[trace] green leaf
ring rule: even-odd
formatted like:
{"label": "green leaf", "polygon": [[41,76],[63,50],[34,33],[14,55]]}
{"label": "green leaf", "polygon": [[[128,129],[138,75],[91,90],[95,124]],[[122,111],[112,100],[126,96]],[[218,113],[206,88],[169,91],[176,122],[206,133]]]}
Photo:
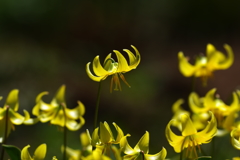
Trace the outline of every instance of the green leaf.
{"label": "green leaf", "polygon": [[3,143],[3,147],[9,156],[11,160],[21,160],[21,150],[18,148],[12,145],[4,145]]}
{"label": "green leaf", "polygon": [[210,160],[211,158],[211,156],[201,156],[203,157],[198,157],[198,160]]}

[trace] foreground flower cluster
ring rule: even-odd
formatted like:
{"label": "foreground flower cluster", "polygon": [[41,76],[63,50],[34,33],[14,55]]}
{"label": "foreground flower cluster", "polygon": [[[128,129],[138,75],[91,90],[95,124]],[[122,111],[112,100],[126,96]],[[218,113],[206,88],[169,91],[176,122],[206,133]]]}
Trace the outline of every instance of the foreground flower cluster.
{"label": "foreground flower cluster", "polygon": [[[8,145],[6,140],[14,129],[16,125],[33,125],[37,123],[49,123],[53,125],[57,125],[64,134],[62,146],[57,146],[62,153],[62,158],[52,155],[53,160],[61,159],[76,160],[158,160],[173,159],[167,156],[167,151],[164,147],[160,148],[158,153],[150,154],[149,147],[150,134],[147,130],[139,140],[137,144],[133,147],[128,143],[128,139],[131,138],[129,133],[124,133],[120,126],[115,123],[111,126],[106,122],[98,122],[98,112],[100,104],[100,85],[108,76],[112,76],[110,87],[110,92],[114,91],[122,90],[119,78],[120,77],[126,85],[130,87],[123,74],[137,68],[140,63],[141,57],[139,52],[136,47],[131,46],[135,53],[127,49],[122,50],[128,55],[128,61],[123,54],[116,50],[114,50],[117,60],[113,59],[111,53],[106,57],[102,66],[99,56],[95,57],[92,63],[92,72],[90,68],[91,64],[89,61],[86,66],[86,72],[90,79],[99,83],[98,93],[95,114],[94,130],[91,133],[88,129],[80,134],[80,143],[78,149],[74,149],[67,145],[67,131],[76,131],[82,128],[85,123],[84,115],[85,111],[85,107],[83,103],[78,101],[76,107],[71,109],[67,107],[65,99],[65,92],[66,86],[62,85],[57,91],[55,95],[50,102],[45,102],[42,97],[47,96],[48,92],[42,92],[36,98],[36,103],[32,110],[33,119],[30,115],[28,111],[24,110],[22,115],[19,113],[18,90],[14,89],[9,94],[4,105],[0,110],[0,142],[2,146],[12,160],[41,160],[45,159],[47,152],[47,144],[40,144],[35,150],[33,155],[28,152],[30,144],[20,149],[15,146]],[[179,160],[214,159],[214,149],[210,152],[203,152],[202,145],[209,143],[213,143],[215,137],[231,136],[232,149],[240,150],[240,122],[237,118],[240,110],[240,91],[233,91],[231,104],[225,103],[216,92],[216,88],[209,90],[204,97],[200,97],[194,89],[194,83],[190,94],[189,92],[188,103],[189,109],[183,109],[184,99],[177,100],[172,106],[173,117],[169,121],[165,129],[165,137],[174,150],[179,156]],[[232,64],[234,60],[234,55],[230,46],[226,44],[224,46],[228,56],[216,49],[212,44],[207,44],[206,56],[202,55],[197,56],[194,66],[189,62],[189,58],[184,56],[183,52],[178,52],[179,65],[179,69],[183,76],[197,78],[201,76],[203,87],[207,85],[207,81],[213,74],[214,70],[224,70],[229,68]],[[2,150],[0,160],[4,160],[4,152]],[[233,154],[234,159],[240,159]]]}

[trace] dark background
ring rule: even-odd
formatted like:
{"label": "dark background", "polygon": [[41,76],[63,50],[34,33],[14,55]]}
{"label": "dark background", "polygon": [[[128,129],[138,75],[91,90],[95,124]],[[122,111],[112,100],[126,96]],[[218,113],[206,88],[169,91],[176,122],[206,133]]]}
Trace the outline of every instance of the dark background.
{"label": "dark background", "polygon": [[[187,100],[191,90],[191,78],[185,78],[179,73],[177,55],[180,50],[192,59],[199,53],[205,53],[207,43],[212,43],[219,50],[224,52],[223,43],[231,45],[235,54],[235,61],[231,68],[225,71],[215,71],[213,78],[209,79],[208,86],[203,88],[198,78],[196,89],[200,96],[204,96],[206,92],[215,87],[223,100],[227,102],[232,93],[239,85],[240,80],[239,73],[239,58],[240,14],[240,1],[206,0],[199,1],[175,0],[166,0],[98,1],[76,0],[69,1],[35,0],[24,0],[20,1],[4,0],[0,2],[0,93],[4,99],[0,102],[3,106],[8,93],[15,88],[20,90],[19,96],[20,102],[19,112],[22,113],[23,109],[30,111],[35,104],[35,98],[41,91],[49,91],[49,95],[44,97],[45,102],[50,102],[56,91],[62,84],[66,85],[66,98],[68,107],[73,109],[77,104],[77,100],[82,101],[86,108],[86,125],[78,131],[68,133],[69,140],[68,146],[76,149],[80,147],[79,134],[87,129],[92,132],[94,109],[97,93],[98,83],[91,80],[87,75],[85,69],[86,64],[92,61],[97,54],[102,61],[112,50],[132,49],[129,45],[133,45],[139,50],[142,59],[137,69],[124,74],[131,87],[130,89],[122,82],[122,92],[109,93],[110,77],[103,82],[99,116],[100,121],[107,121],[110,125],[114,121],[123,129],[124,133],[129,133],[133,136],[128,138],[131,146],[134,147],[146,130],[150,132],[150,154],[155,154],[164,146],[168,152],[168,159],[176,155],[165,137],[165,127],[172,117],[171,107],[174,102],[180,98]],[[37,146],[46,142],[48,146],[47,159],[55,155],[61,160],[60,148],[63,135],[56,126],[39,123],[33,126],[16,126],[16,130],[9,137],[9,143],[17,146],[22,149],[26,145],[31,144],[31,155]],[[225,147],[218,146],[219,150],[230,148],[229,154],[218,152],[219,157],[230,158],[237,155],[237,151],[231,147],[228,136],[224,141],[219,140],[227,146]]]}

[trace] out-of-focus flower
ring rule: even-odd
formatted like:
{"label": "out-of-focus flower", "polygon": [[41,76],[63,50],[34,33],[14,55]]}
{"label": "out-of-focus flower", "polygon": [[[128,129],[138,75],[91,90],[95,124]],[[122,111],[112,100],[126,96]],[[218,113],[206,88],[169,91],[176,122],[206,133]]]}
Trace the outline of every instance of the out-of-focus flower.
{"label": "out-of-focus flower", "polygon": [[173,105],[172,108],[173,115],[174,114],[172,119],[175,119],[175,121],[173,121],[172,126],[174,126],[178,128],[180,130],[182,130],[181,119],[181,115],[184,114],[188,114],[190,117],[190,112],[183,109],[181,106],[184,102],[184,100],[182,99],[177,100]]}
{"label": "out-of-focus flower", "polygon": [[240,125],[239,125],[234,129],[232,130],[230,134],[231,136],[231,140],[232,144],[234,147],[235,148],[239,150],[240,150]]}
{"label": "out-of-focus flower", "polygon": [[43,92],[38,95],[36,99],[36,104],[33,109],[33,115],[34,115],[38,116],[40,121],[44,123],[50,121],[51,124],[58,125],[62,127],[66,126],[69,130],[75,131],[81,128],[85,122],[84,118],[81,116],[83,116],[85,112],[85,108],[83,104],[79,101],[78,102],[78,106],[72,109],[67,108],[65,100],[65,85],[62,85],[59,89],[54,97],[50,103],[51,104],[46,103],[42,100],[42,96],[47,94],[47,92]]}
{"label": "out-of-focus flower", "polygon": [[101,65],[99,58],[99,56],[96,56],[93,61],[93,69],[94,75],[90,70],[90,61],[86,66],[86,71],[89,77],[93,80],[99,82],[106,79],[108,76],[112,75],[111,83],[110,88],[110,92],[112,92],[112,87],[114,82],[115,86],[114,90],[121,90],[121,87],[118,75],[124,82],[124,83],[130,87],[130,86],[125,79],[123,75],[123,73],[129,72],[130,71],[138,66],[140,62],[140,54],[136,48],[132,45],[130,46],[135,50],[136,54],[135,56],[130,50],[126,49],[122,50],[124,51],[128,54],[129,60],[129,65],[128,63],[124,56],[118,51],[117,50],[113,50],[113,51],[116,55],[117,59],[117,63],[111,56],[111,52],[105,59],[103,65]]}
{"label": "out-of-focus flower", "polygon": [[42,145],[38,146],[34,153],[33,157],[31,157],[28,151],[28,148],[31,146],[29,145],[26,146],[22,149],[21,154],[21,159],[24,160],[44,160],[47,150],[47,145],[45,144],[40,144]]}
{"label": "out-of-focus flower", "polygon": [[[90,142],[88,136],[86,132],[84,132],[80,134],[81,148],[82,149],[73,149],[69,147],[66,148],[66,153],[69,160],[78,160],[88,156],[88,155],[92,154],[92,145],[91,147]],[[63,151],[63,146],[62,149]]]}
{"label": "out-of-focus flower", "polygon": [[234,60],[234,55],[232,50],[230,46],[226,44],[225,43],[224,47],[227,52],[227,57],[221,52],[215,49],[215,47],[211,44],[207,44],[206,52],[206,56],[202,55],[198,56],[196,60],[194,65],[190,64],[188,60],[189,58],[184,56],[183,52],[179,52],[178,55],[179,63],[179,67],[180,71],[184,76],[189,77],[193,76],[196,77],[201,77],[203,81],[203,84],[206,85],[208,77],[211,77],[213,73],[213,71],[218,70],[224,70],[229,68],[232,64]]}
{"label": "out-of-focus flower", "polygon": [[[123,136],[124,138],[124,134],[121,128],[115,123],[113,123],[114,126],[117,132],[117,135],[116,139],[115,139],[109,126],[107,122],[102,123],[101,121],[100,124],[100,132],[98,126],[93,132],[91,137],[90,134],[88,130],[87,129],[87,134],[88,134],[91,145],[95,148],[102,150],[102,153],[110,157],[111,157],[112,153],[114,155],[117,160],[119,155],[117,151],[112,149],[112,144],[119,144]],[[113,153],[110,151],[114,151]]]}
{"label": "out-of-focus flower", "polygon": [[[9,94],[3,107],[1,108],[0,109],[0,143],[2,143],[3,142],[5,129],[7,129],[7,137],[10,133],[12,129],[13,130],[15,129],[14,125],[19,125],[23,124],[27,119],[29,123],[27,123],[25,124],[33,124],[37,122],[37,120],[34,120],[30,122],[30,118],[29,114],[25,109],[24,112],[25,116],[23,116],[17,112],[19,108],[18,95],[19,91],[17,89],[13,89]],[[5,126],[6,124],[6,119],[7,121],[7,126]],[[1,97],[0,97],[1,100],[3,98]]]}
{"label": "out-of-focus flower", "polygon": [[127,138],[129,135],[124,136],[121,140],[120,142],[120,146],[121,150],[127,155],[124,155],[123,159],[126,160],[143,160],[141,159],[148,160],[164,160],[167,154],[167,152],[165,148],[162,148],[162,150],[156,154],[152,155],[148,154],[149,152],[149,132],[146,131],[146,132],[141,138],[134,148],[131,147],[128,143]]}
{"label": "out-of-focus flower", "polygon": [[210,120],[204,129],[198,132],[188,114],[183,114],[181,115],[182,129],[181,131],[182,135],[177,135],[172,131],[170,127],[175,119],[172,119],[168,124],[166,128],[165,133],[167,139],[170,145],[174,148],[175,152],[179,153],[183,151],[186,151],[184,155],[184,157],[192,158],[196,158],[198,157],[196,147],[201,148],[198,146],[204,143],[209,143],[211,140],[215,135],[217,131],[217,123],[215,118],[212,112],[209,112],[211,116]]}
{"label": "out-of-focus flower", "polygon": [[[239,100],[237,95],[234,91],[232,94],[233,96],[233,100],[231,104],[230,105],[226,105],[220,98],[215,95],[216,89],[212,89],[203,97],[199,98],[199,96],[194,92],[191,93],[189,97],[189,105],[194,114],[200,115],[199,116],[199,118],[203,121],[207,120],[209,118],[209,114],[206,113],[209,111],[211,111],[215,116],[217,120],[218,126],[222,128],[226,117],[232,113],[235,112],[236,114],[238,110],[239,112]],[[226,124],[225,122],[225,126],[226,128]]]}

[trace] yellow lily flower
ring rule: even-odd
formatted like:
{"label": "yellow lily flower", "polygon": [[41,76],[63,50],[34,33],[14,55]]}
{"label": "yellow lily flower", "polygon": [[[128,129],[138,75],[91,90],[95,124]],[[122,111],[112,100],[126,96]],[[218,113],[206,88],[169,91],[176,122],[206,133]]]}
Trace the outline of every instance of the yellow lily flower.
{"label": "yellow lily flower", "polygon": [[22,150],[21,153],[21,159],[24,160],[44,160],[44,159],[46,155],[47,145],[45,144],[40,144],[42,145],[38,146],[34,153],[33,157],[31,157],[28,151],[28,147],[29,149],[30,145],[25,146]]}
{"label": "yellow lily flower", "polygon": [[51,124],[58,125],[62,127],[66,126],[69,130],[75,131],[81,128],[85,122],[84,118],[81,116],[83,116],[85,112],[85,108],[83,104],[79,101],[78,102],[78,106],[72,109],[67,108],[65,100],[65,85],[62,85],[57,92],[55,96],[50,103],[51,104],[46,103],[41,99],[43,95],[47,95],[47,92],[43,92],[38,95],[36,99],[36,104],[33,109],[33,115],[34,115],[38,116],[40,121],[44,123],[50,121]]}
{"label": "yellow lily flower", "polygon": [[233,97],[233,100],[231,104],[230,105],[226,105],[220,98],[215,96],[216,88],[212,89],[204,96],[206,97],[199,98],[199,96],[194,92],[191,93],[189,97],[189,105],[193,113],[200,115],[199,117],[205,120],[209,118],[208,114],[205,114],[209,111],[213,112],[217,120],[218,124],[218,126],[222,128],[224,123],[225,118],[232,113],[235,112],[239,111],[239,99],[237,95],[238,94],[234,92],[232,93]]}
{"label": "yellow lily flower", "polygon": [[[110,156],[111,155],[111,151],[114,151],[112,147],[112,144],[119,144],[123,136],[124,138],[124,134],[120,127],[115,123],[113,123],[114,126],[117,132],[117,135],[116,140],[114,137],[112,133],[112,131],[109,126],[107,122],[102,123],[101,121],[100,124],[100,132],[98,126],[93,132],[91,137],[89,132],[87,129],[87,132],[90,142],[93,147],[102,151],[102,153],[108,155],[106,156]],[[116,150],[113,153],[116,159],[118,159],[118,152]],[[99,136],[98,134],[99,132]]]}
{"label": "yellow lily flower", "polygon": [[129,60],[129,65],[128,63],[124,56],[118,51],[117,50],[113,50],[113,51],[116,55],[118,61],[117,62],[111,57],[111,53],[105,58],[103,66],[101,64],[99,58],[99,56],[96,56],[93,61],[93,71],[95,74],[94,76],[90,70],[90,61],[86,66],[86,71],[89,77],[93,80],[99,82],[106,79],[108,76],[112,75],[111,83],[110,88],[110,92],[112,92],[112,87],[114,82],[115,86],[114,90],[121,90],[121,87],[118,75],[123,80],[126,85],[130,87],[130,86],[125,79],[123,75],[123,73],[129,72],[130,71],[138,66],[140,62],[140,54],[138,50],[132,45],[130,46],[135,50],[136,54],[136,57],[130,50],[126,49],[122,50],[124,51],[128,54]]}
{"label": "yellow lily flower", "polygon": [[232,144],[234,147],[235,148],[239,150],[240,150],[240,124],[238,127],[232,130],[230,134],[231,136],[231,140]]}
{"label": "yellow lily flower", "polygon": [[[23,124],[26,120],[30,121],[30,117],[28,112],[25,109],[24,112],[25,116],[20,115],[22,114],[17,113],[19,107],[18,96],[19,91],[17,89],[13,89],[9,94],[3,107],[1,108],[0,109],[0,143],[2,143],[4,138],[4,134],[6,127],[6,118],[7,120],[7,137],[10,133],[12,129],[13,130],[15,129],[14,125],[19,125]],[[26,123],[29,124],[31,123]],[[1,100],[1,96],[0,98]],[[29,116],[26,116],[27,115]]]}
{"label": "yellow lily flower", "polygon": [[218,70],[224,70],[229,68],[232,64],[234,59],[234,55],[232,50],[230,46],[226,44],[224,44],[224,47],[227,52],[228,57],[227,57],[221,52],[217,50],[216,49],[212,44],[207,44],[206,51],[206,56],[202,55],[199,56],[196,60],[194,65],[190,64],[187,57],[184,56],[183,52],[178,52],[179,66],[180,71],[184,76],[189,77],[193,76],[196,77],[201,77],[203,81],[203,84],[206,85],[208,77],[211,77],[213,73],[213,71]]}
{"label": "yellow lily flower", "polygon": [[184,155],[185,157],[192,158],[196,158],[198,157],[196,147],[201,148],[198,146],[204,143],[209,143],[211,140],[215,135],[217,131],[217,123],[215,118],[212,112],[209,112],[211,116],[210,120],[204,129],[198,132],[188,114],[182,114],[181,116],[182,128],[181,133],[182,131],[182,135],[177,135],[172,131],[170,127],[175,120],[176,119],[172,119],[168,124],[166,128],[165,133],[167,139],[170,145],[174,148],[175,152],[179,153],[183,151],[186,151]]}
{"label": "yellow lily flower", "polygon": [[127,138],[129,135],[124,136],[121,140],[120,143],[120,147],[125,154],[126,154],[123,158],[123,160],[159,160],[165,160],[167,153],[166,149],[163,147],[161,151],[159,153],[152,155],[148,154],[149,150],[149,132],[146,131],[146,132],[141,138],[134,148],[132,148],[129,144],[127,140]]}

